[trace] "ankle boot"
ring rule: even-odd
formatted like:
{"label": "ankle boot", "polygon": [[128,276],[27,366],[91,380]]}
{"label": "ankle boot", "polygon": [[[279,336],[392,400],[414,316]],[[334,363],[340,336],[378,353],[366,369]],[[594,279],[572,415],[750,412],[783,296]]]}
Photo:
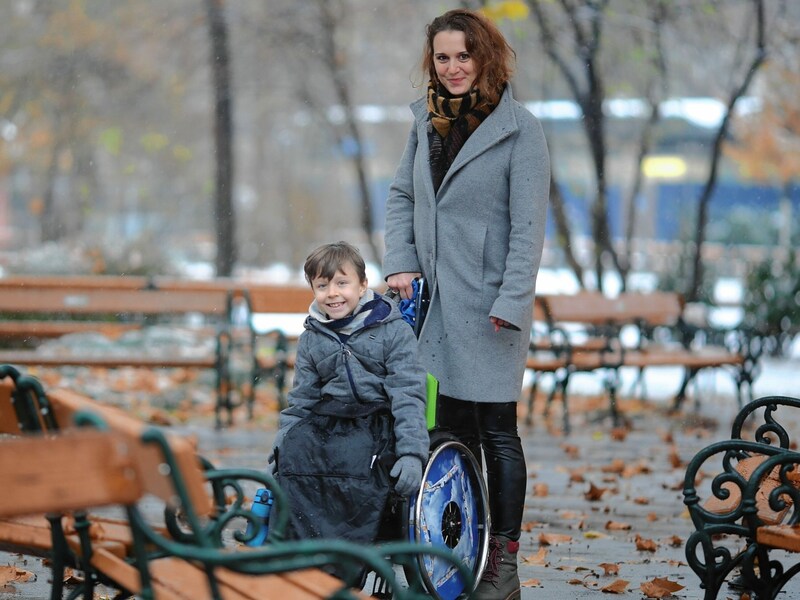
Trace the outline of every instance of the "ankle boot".
{"label": "ankle boot", "polygon": [[489,553],[486,567],[479,585],[470,597],[471,600],[520,600],[520,582],[517,567],[517,555],[520,543],[504,536],[491,536],[489,543]]}

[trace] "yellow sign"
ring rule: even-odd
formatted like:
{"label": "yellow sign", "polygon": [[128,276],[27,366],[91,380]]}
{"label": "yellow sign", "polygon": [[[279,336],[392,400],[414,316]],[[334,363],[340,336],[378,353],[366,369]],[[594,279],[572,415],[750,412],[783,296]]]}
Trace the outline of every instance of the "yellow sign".
{"label": "yellow sign", "polygon": [[642,166],[642,171],[645,176],[649,178],[668,179],[674,179],[682,177],[687,173],[687,166],[686,162],[682,157],[662,155],[660,156],[651,156],[644,159]]}

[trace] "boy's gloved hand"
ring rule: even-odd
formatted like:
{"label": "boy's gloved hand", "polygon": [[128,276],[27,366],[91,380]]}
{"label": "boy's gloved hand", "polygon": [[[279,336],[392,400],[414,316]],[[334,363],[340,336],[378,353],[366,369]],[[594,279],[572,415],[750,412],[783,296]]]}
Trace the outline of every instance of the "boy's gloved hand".
{"label": "boy's gloved hand", "polygon": [[397,460],[390,473],[391,477],[396,478],[395,489],[398,493],[404,496],[409,496],[417,490],[421,484],[422,472],[422,463],[418,457],[408,455],[401,457]]}

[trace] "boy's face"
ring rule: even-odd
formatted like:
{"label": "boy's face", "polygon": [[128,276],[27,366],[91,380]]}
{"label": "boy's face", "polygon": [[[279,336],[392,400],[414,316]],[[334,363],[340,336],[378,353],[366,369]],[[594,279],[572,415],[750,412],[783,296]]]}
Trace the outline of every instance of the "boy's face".
{"label": "boy's face", "polygon": [[337,271],[331,280],[323,277],[317,277],[310,281],[317,305],[325,312],[330,319],[341,319],[353,313],[367,289],[367,281],[360,281],[354,266],[348,263],[343,265],[341,270]]}

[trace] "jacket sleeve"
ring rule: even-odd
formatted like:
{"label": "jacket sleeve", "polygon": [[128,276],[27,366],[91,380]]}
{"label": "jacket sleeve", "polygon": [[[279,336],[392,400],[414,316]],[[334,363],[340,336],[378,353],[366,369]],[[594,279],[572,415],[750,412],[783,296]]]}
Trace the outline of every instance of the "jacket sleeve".
{"label": "jacket sleeve", "polygon": [[415,123],[412,128],[403,154],[390,187],[386,205],[385,242],[386,249],[383,264],[384,277],[400,272],[421,272],[415,245],[413,221],[414,217],[414,183],[413,178],[414,162],[418,143]]}
{"label": "jacket sleeve", "polygon": [[425,420],[426,386],[426,373],[418,359],[417,341],[410,326],[398,318],[387,325],[394,330],[388,339],[388,346],[386,350],[386,370],[387,374],[384,385],[391,403],[396,441],[396,452],[398,456],[412,455],[418,457],[424,465],[427,461],[429,450],[429,438]]}
{"label": "jacket sleeve", "polygon": [[509,249],[499,294],[489,313],[518,327],[530,317],[531,303],[534,296],[536,277],[539,267],[543,248],[550,181],[550,162],[546,140],[539,121],[524,109],[519,108],[520,129],[511,154],[509,177],[509,206],[511,226],[509,240]]}
{"label": "jacket sleeve", "polygon": [[281,411],[279,419],[279,426],[275,441],[274,447],[279,448],[284,437],[289,429],[308,415],[312,406],[318,403],[321,398],[321,384],[319,375],[310,355],[309,346],[309,332],[304,332],[300,337],[297,348],[293,387],[287,397],[288,407]]}

